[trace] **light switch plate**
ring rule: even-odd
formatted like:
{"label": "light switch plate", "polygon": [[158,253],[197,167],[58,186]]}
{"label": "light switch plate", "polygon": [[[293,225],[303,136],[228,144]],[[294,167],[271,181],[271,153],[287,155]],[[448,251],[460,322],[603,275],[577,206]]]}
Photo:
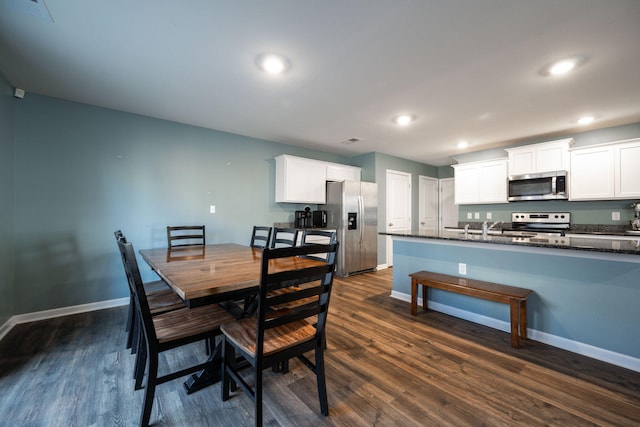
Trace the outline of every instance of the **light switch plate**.
{"label": "light switch plate", "polygon": [[467,214],[467,219],[472,219],[472,214],[473,213],[469,212]]}
{"label": "light switch plate", "polygon": [[211,214],[215,214],[216,210],[215,205],[210,205],[210,212]]}
{"label": "light switch plate", "polygon": [[464,263],[460,263],[458,264],[459,268],[459,274],[464,275],[466,275],[467,271],[466,268],[466,264]]}
{"label": "light switch plate", "polygon": [[486,215],[486,219],[492,219],[492,214],[491,212],[487,212]]}
{"label": "light switch plate", "polygon": [[474,215],[474,219],[478,219],[480,218],[480,214],[479,212],[475,212]]}
{"label": "light switch plate", "polygon": [[620,219],[620,212],[612,212],[612,220],[617,221],[621,220]]}

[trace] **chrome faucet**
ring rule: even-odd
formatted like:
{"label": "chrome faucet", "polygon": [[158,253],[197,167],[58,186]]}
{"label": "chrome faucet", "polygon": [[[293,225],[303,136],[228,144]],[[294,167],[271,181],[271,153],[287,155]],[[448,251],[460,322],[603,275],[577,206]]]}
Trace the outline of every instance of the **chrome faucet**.
{"label": "chrome faucet", "polygon": [[498,220],[489,225],[488,226],[488,221],[484,221],[482,225],[482,230],[483,238],[486,238],[489,230],[490,230],[497,225],[501,224],[504,222],[502,220]]}

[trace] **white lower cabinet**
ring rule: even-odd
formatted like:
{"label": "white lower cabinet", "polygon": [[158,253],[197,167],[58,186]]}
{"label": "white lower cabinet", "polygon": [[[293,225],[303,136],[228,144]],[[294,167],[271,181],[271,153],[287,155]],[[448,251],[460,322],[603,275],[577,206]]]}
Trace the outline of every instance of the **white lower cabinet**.
{"label": "white lower cabinet", "polygon": [[570,200],[593,200],[626,199],[640,197],[640,138],[626,141],[574,149],[571,152],[570,193]]}
{"label": "white lower cabinet", "polygon": [[507,202],[507,159],[492,160],[453,165],[455,172],[455,179],[454,183],[455,191],[455,204],[472,204],[503,203]]}

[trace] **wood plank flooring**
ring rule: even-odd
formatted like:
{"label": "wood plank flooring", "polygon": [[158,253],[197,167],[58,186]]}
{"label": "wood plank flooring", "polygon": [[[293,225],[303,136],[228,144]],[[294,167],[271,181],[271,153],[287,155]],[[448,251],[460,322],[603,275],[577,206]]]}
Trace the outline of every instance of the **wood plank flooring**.
{"label": "wood plank flooring", "polygon": [[[314,375],[296,359],[290,363],[290,372],[284,375],[265,370],[265,426],[545,426],[640,426],[640,374],[528,340],[518,349],[511,348],[509,334],[434,312],[410,316],[410,303],[390,299],[391,269],[335,281],[328,324],[327,374],[330,416],[320,416]],[[126,308],[121,307],[16,326],[0,343],[0,426],[133,426],[139,422],[143,392],[133,390],[132,376],[134,357],[124,348]],[[253,426],[252,401],[238,391],[228,402],[221,402],[219,384],[186,396],[180,379],[158,386],[151,422],[159,426]],[[168,352],[161,362],[176,367],[182,361],[204,359],[204,345]]]}

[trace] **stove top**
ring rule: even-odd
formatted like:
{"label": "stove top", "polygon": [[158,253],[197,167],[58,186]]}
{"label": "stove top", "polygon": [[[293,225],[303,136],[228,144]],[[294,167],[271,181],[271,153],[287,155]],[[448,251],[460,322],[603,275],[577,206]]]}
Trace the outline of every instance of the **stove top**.
{"label": "stove top", "polygon": [[511,228],[503,228],[503,234],[514,236],[531,236],[550,235],[563,236],[565,232],[570,230],[570,212],[546,212],[542,213],[530,212],[513,212]]}

